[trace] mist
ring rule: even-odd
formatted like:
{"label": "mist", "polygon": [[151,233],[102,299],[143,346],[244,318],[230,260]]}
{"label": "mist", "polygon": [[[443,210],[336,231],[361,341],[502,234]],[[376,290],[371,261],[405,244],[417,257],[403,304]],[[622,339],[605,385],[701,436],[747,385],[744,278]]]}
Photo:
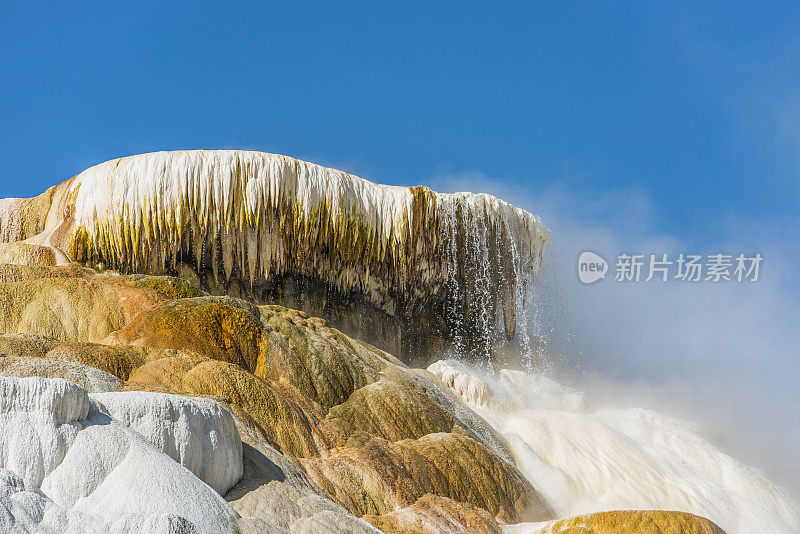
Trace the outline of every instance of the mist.
{"label": "mist", "polygon": [[[599,192],[558,181],[541,191],[521,191],[479,173],[441,174],[432,180],[439,191],[486,191],[540,216],[552,232],[553,242],[547,256],[528,327],[546,345],[546,368],[557,378],[585,391],[593,408],[637,406],[651,409],[695,423],[710,439],[736,459],[764,471],[776,483],[800,499],[800,460],[795,452],[800,444],[800,390],[798,386],[800,334],[796,325],[800,303],[793,283],[798,257],[797,235],[776,231],[774,224],[759,224],[744,217],[730,217],[687,238],[659,231],[656,204],[646,188]],[[679,254],[760,254],[764,257],[758,282],[617,282],[613,280],[616,257],[620,253],[669,254],[672,260]],[[606,279],[587,286],[577,279],[577,256],[586,249],[600,253],[610,264]]]}

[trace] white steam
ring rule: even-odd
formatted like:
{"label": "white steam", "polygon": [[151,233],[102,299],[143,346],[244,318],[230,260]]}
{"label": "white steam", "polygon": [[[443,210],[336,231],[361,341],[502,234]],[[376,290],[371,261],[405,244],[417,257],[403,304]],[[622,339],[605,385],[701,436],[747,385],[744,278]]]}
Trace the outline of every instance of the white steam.
{"label": "white steam", "polygon": [[[701,230],[702,242],[675,238],[652,228],[656,216],[651,199],[645,190],[617,191],[603,194],[581,193],[579,188],[556,185],[538,195],[524,193],[476,174],[438,179],[438,190],[459,189],[491,192],[539,215],[551,229],[556,255],[544,259],[554,270],[543,270],[538,299],[531,314],[538,316],[527,329],[540,332],[549,358],[545,363],[549,372],[587,392],[595,406],[636,407],[655,410],[693,422],[724,451],[742,462],[762,468],[771,479],[800,497],[800,460],[796,453],[800,440],[800,388],[796,387],[800,369],[800,333],[795,324],[800,311],[796,278],[797,236],[735,216]],[[612,275],[588,287],[579,282],[575,271],[578,254],[588,249],[601,253],[612,267],[618,253],[761,253],[764,258],[759,282],[754,283],[617,283]]]}
{"label": "white steam", "polygon": [[427,370],[436,375],[507,439],[519,469],[542,494],[561,518],[609,510],[670,510],[688,512],[711,519],[731,534],[758,532],[795,532],[800,530],[800,509],[790,496],[771,482],[759,471],[743,465],[713,445],[692,425],[656,412],[639,408],[590,410],[584,394],[537,374],[504,370],[492,376],[452,359],[433,363]]}

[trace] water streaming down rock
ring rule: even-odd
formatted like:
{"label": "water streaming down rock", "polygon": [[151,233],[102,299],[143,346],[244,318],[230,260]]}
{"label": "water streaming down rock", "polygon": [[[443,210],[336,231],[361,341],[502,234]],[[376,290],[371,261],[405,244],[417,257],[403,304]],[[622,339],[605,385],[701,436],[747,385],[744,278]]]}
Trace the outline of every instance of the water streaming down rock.
{"label": "water streaming down rock", "polygon": [[[761,532],[800,532],[800,508],[790,495],[769,481],[761,472],[740,463],[706,440],[693,425],[652,411],[636,408],[591,410],[586,395],[539,374],[505,370],[492,374],[453,360],[433,363],[428,369],[505,437],[515,456],[516,464],[534,486],[541,489],[548,502],[561,517],[611,510],[675,510],[692,513],[711,519],[729,534]],[[525,526],[511,531],[533,534],[548,532],[546,524]]]}
{"label": "water streaming down rock", "polygon": [[[456,353],[491,366],[493,345],[501,333],[497,323],[502,319],[502,327],[508,339],[514,338],[519,326],[522,331],[524,344],[528,344],[526,316],[519,322],[516,315],[526,312],[526,292],[541,269],[542,251],[533,263],[519,253],[520,237],[515,235],[519,230],[515,220],[500,206],[500,201],[491,196],[459,193],[451,195],[440,195],[441,231],[447,238],[440,240],[444,265],[448,298],[443,302]],[[492,216],[500,211],[501,217]]]}
{"label": "water streaming down rock", "polygon": [[13,199],[0,206],[0,239],[50,246],[76,261],[132,272],[169,273],[195,278],[209,291],[294,306],[325,317],[345,331],[399,355],[427,359],[451,345],[457,352],[488,360],[502,320],[507,338],[513,337],[517,328],[517,309],[531,279],[537,275],[550,233],[536,216],[488,195],[466,193],[438,194],[425,187],[402,187],[379,185],[348,174],[285,156],[256,152],[221,150],[160,152],[112,160],[93,167],[34,199]]}

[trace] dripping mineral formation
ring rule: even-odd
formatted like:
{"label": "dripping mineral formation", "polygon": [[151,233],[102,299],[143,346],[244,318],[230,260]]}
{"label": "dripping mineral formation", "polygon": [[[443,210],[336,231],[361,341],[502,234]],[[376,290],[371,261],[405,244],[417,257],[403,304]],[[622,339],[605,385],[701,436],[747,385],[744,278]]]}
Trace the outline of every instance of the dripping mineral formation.
{"label": "dripping mineral formation", "polygon": [[529,282],[538,272],[550,233],[536,216],[484,194],[438,194],[425,187],[399,187],[379,185],[343,172],[283,156],[257,152],[200,150],[153,153],[116,159],[97,165],[31,199],[7,199],[0,204],[1,258],[16,262],[20,255],[35,256],[40,264],[64,264],[74,261],[94,267],[99,265],[125,272],[168,273],[194,280],[209,293],[242,296],[260,303],[268,302],[289,305],[325,317],[342,330],[399,355],[428,358],[449,344],[462,353],[488,354],[501,322],[509,339],[515,335],[517,308],[522,305]]}

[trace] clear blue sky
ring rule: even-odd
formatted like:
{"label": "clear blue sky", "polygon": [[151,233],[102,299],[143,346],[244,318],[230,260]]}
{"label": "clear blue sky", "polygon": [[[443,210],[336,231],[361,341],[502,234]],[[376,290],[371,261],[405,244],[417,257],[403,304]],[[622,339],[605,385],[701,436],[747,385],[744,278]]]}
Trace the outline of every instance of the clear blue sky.
{"label": "clear blue sky", "polygon": [[4,2],[0,10],[1,67],[0,196],[29,196],[96,163],[122,155],[177,148],[246,148],[287,154],[334,166],[384,183],[425,184],[436,174],[478,171],[533,191],[557,180],[591,191],[644,187],[651,195],[663,230],[695,243],[711,221],[740,217],[797,228],[796,216],[800,190],[800,12],[790,3],[742,7],[723,2],[702,7],[678,2],[553,3],[536,6],[463,3],[291,3],[233,6],[227,3],[72,3]]}

